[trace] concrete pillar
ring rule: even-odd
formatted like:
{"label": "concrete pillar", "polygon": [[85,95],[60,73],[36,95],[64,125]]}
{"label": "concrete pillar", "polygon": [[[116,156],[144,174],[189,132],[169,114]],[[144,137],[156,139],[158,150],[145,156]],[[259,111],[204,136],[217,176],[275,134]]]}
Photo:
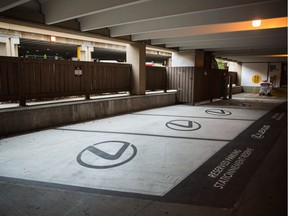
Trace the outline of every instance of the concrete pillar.
{"label": "concrete pillar", "polygon": [[140,95],[145,94],[146,90],[146,45],[143,43],[133,43],[128,45],[127,46],[126,55],[127,63],[133,64],[132,65],[132,94],[136,95]]}
{"label": "concrete pillar", "polygon": [[0,55],[3,56],[18,57],[18,46],[20,43],[20,42],[19,38],[15,38],[4,37],[0,38]]}
{"label": "concrete pillar", "polygon": [[7,56],[8,52],[7,47],[9,46],[7,46],[9,38],[8,40],[8,38],[4,38],[0,37],[0,56]]}
{"label": "concrete pillar", "polygon": [[10,44],[11,56],[16,57],[18,57],[18,46],[20,43],[20,39],[18,38],[10,38]]}
{"label": "concrete pillar", "polygon": [[77,47],[77,56],[78,60],[83,61],[92,61],[92,57],[91,53],[94,51],[94,47],[90,45],[83,44],[83,45]]}

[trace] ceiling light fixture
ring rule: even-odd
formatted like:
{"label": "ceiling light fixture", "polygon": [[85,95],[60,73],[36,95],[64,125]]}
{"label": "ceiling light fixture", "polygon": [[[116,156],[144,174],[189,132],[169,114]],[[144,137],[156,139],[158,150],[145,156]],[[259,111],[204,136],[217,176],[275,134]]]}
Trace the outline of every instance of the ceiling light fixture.
{"label": "ceiling light fixture", "polygon": [[253,20],[252,22],[252,26],[255,27],[260,27],[261,25],[261,20]]}

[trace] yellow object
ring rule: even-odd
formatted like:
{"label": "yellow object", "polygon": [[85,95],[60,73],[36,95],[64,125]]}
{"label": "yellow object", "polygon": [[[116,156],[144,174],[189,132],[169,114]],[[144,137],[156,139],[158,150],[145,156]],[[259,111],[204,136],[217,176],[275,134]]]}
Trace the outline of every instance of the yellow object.
{"label": "yellow object", "polygon": [[252,82],[256,84],[260,83],[262,80],[261,76],[259,75],[253,75],[252,78]]}
{"label": "yellow object", "polygon": [[77,46],[77,59],[80,60],[81,58],[81,46]]}

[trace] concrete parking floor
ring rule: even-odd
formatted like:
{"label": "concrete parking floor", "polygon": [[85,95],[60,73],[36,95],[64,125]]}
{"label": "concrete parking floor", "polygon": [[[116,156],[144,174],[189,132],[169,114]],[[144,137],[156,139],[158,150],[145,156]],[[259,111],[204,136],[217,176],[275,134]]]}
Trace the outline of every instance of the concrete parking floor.
{"label": "concrete parking floor", "polygon": [[286,185],[287,163],[287,113],[286,98],[252,97],[241,94],[230,100],[222,100],[194,105],[184,104],[154,109],[107,118],[6,138],[0,140],[0,216],[25,215],[30,216],[95,215],[122,216],[201,215],[213,216],[222,215],[248,216],[257,215],[286,215],[287,211],[286,201],[287,189]]}

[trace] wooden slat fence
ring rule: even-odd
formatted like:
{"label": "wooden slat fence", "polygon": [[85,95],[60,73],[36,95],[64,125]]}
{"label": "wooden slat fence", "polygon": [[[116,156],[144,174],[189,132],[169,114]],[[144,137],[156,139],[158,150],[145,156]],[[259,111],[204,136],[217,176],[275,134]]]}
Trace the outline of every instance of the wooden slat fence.
{"label": "wooden slat fence", "polygon": [[191,102],[193,103],[201,101],[209,100],[211,98],[210,94],[209,77],[209,72],[205,71],[204,68],[195,68],[194,81],[194,96],[192,101]]}
{"label": "wooden slat fence", "polygon": [[209,81],[209,88],[208,86],[209,91],[210,99],[217,98],[225,97],[225,94],[227,94],[228,75],[228,71],[226,70],[215,69],[211,69],[210,73],[208,73]]}
{"label": "wooden slat fence", "polygon": [[[132,86],[131,79],[132,73],[130,64],[101,63],[47,60],[30,59],[7,57],[0,57],[0,101],[6,101],[10,100],[19,101],[24,106],[25,100],[32,99],[36,99],[84,95],[88,98],[92,94],[96,94],[127,91],[131,91]],[[152,91],[157,90],[176,89],[179,102],[193,103],[214,98],[219,98],[224,96],[226,90],[228,71],[212,69],[206,72],[203,68],[187,67],[171,67],[167,69],[164,67],[152,67],[146,66],[146,89]],[[79,76],[75,75],[75,69],[80,68],[83,74]]]}
{"label": "wooden slat fence", "polygon": [[226,82],[228,75],[227,71],[214,69],[206,70],[204,68],[186,67],[169,67],[167,72],[168,80],[168,85],[167,89],[177,89],[177,98],[179,102],[184,103],[193,103],[201,101],[210,100],[214,98],[219,98],[224,97],[226,93],[225,90],[225,86],[227,86]]}
{"label": "wooden slat fence", "polygon": [[237,84],[238,80],[238,76],[237,72],[228,72],[228,75],[231,76],[232,76],[232,84],[238,85]]}
{"label": "wooden slat fence", "polygon": [[167,76],[168,84],[167,89],[173,89],[177,90],[177,98],[179,102],[191,102],[194,92],[193,84],[194,72],[195,67],[169,67],[167,70]]}
{"label": "wooden slat fence", "polygon": [[166,91],[166,67],[158,67],[146,66],[146,90],[154,91],[157,90],[162,90]]}
{"label": "wooden slat fence", "polygon": [[[23,102],[27,99],[50,98],[67,96],[84,95],[88,98],[90,94],[95,94],[126,91],[131,91],[131,65],[126,64],[83,62],[43,60],[5,57],[0,57],[0,101],[15,100],[19,100]],[[74,71],[78,68],[82,70],[82,75],[76,76]]]}

